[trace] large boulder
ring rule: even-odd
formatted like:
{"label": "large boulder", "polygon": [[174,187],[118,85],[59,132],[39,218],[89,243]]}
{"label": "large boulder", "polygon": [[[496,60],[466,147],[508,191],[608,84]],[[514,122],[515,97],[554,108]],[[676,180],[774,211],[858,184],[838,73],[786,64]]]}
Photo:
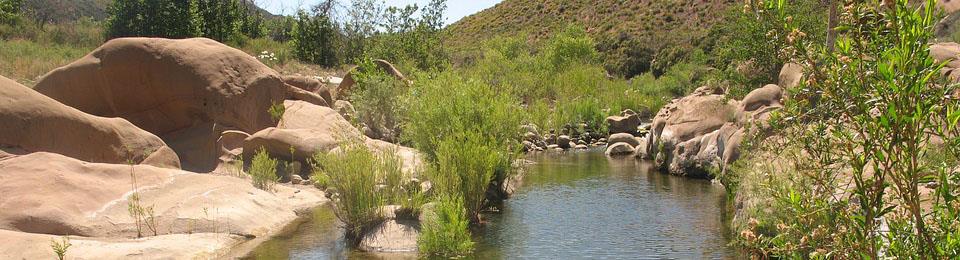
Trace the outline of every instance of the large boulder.
{"label": "large boulder", "polygon": [[781,101],[783,95],[783,91],[778,85],[769,84],[763,87],[752,91],[740,102],[742,111],[753,112],[765,107],[778,106],[776,107],[782,106]]}
{"label": "large boulder", "polygon": [[413,149],[366,137],[343,117],[331,108],[316,105],[301,101],[285,101],[285,112],[277,127],[268,128],[251,135],[243,141],[244,161],[248,162],[259,149],[265,149],[272,157],[289,161],[297,161],[304,165],[309,165],[309,159],[317,153],[325,153],[334,151],[344,143],[349,142],[359,142],[365,144],[374,151],[384,151],[399,155],[404,163],[405,170],[413,171],[422,164],[419,153]]}
{"label": "large boulder", "polygon": [[637,153],[641,157],[654,159],[657,166],[673,174],[695,177],[709,178],[711,169],[716,169],[724,164],[729,164],[739,158],[739,145],[749,126],[759,126],[749,129],[755,131],[765,127],[771,113],[781,108],[782,90],[778,85],[768,85],[750,92],[743,101],[729,100],[715,90],[700,88],[691,95],[673,101],[662,109],[654,119],[650,135]]}
{"label": "large boulder", "polygon": [[[140,128],[149,131],[169,143],[185,143],[173,148],[178,154],[186,153],[195,146],[214,147],[219,133],[204,133],[202,139],[196,135],[200,130],[187,130],[207,124],[215,125],[221,130],[239,130],[250,133],[277,125],[268,110],[274,104],[281,104],[287,97],[325,104],[322,97],[284,83],[277,73],[246,53],[209,39],[200,38],[176,40],[149,38],[121,38],[109,41],[81,59],[48,73],[35,85],[37,91],[81,111],[98,116],[124,118]],[[182,157],[185,169],[204,172],[213,170],[211,167],[217,159],[213,153],[202,153],[211,156],[197,157]],[[192,134],[170,135],[180,131],[187,131]],[[183,137],[196,139],[178,140]]]}
{"label": "large boulder", "polygon": [[92,162],[124,164],[125,163],[143,163],[161,167],[180,168],[180,161],[176,154],[158,137],[137,127],[122,118],[108,118],[90,115],[65,105],[4,77],[0,77],[0,143],[0,147],[14,147],[27,152],[38,152],[43,151],[57,153],[85,161]]}
{"label": "large boulder", "polygon": [[930,54],[937,63],[947,62],[946,66],[941,71],[944,76],[946,76],[955,82],[960,81],[960,71],[956,70],[960,67],[960,44],[953,42],[943,42],[930,45]]}

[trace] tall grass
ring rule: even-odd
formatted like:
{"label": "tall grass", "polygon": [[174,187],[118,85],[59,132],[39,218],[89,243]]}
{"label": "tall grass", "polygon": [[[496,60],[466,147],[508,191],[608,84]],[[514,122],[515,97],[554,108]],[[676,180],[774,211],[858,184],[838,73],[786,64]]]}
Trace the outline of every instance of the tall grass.
{"label": "tall grass", "polygon": [[472,132],[466,132],[445,138],[441,141],[438,148],[437,169],[432,172],[431,179],[436,187],[437,192],[462,197],[464,207],[470,220],[475,223],[480,223],[480,213],[485,207],[487,202],[486,197],[487,190],[491,182],[504,180],[509,170],[509,157],[506,151],[490,145],[489,140],[480,133]]}
{"label": "tall grass", "polygon": [[314,156],[314,175],[320,174],[329,178],[328,191],[335,193],[334,200],[335,211],[338,218],[345,224],[348,238],[354,243],[358,243],[364,234],[383,220],[382,206],[389,204],[399,204],[403,209],[412,214],[419,212],[419,207],[425,202],[418,186],[409,185],[410,176],[402,171],[402,161],[395,151],[373,151],[360,142],[348,142],[341,145],[341,151],[325,154],[319,153]]}
{"label": "tall grass", "polygon": [[442,195],[437,198],[433,211],[425,212],[428,216],[424,217],[421,228],[421,233],[418,239],[418,247],[421,254],[448,257],[453,257],[462,256],[472,251],[474,245],[469,232],[469,222],[465,213],[463,202],[461,198],[456,196]]}

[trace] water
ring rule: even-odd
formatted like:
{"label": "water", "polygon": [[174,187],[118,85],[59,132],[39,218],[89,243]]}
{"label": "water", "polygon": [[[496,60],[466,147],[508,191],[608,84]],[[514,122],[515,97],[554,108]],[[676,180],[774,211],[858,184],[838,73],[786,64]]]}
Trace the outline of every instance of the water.
{"label": "water", "polygon": [[[657,172],[647,163],[630,159],[609,159],[599,152],[558,155],[539,155],[528,158],[538,163],[529,169],[522,188],[504,206],[501,212],[485,215],[486,225],[475,232],[476,252],[473,259],[559,259],[584,258],[615,259],[729,259],[737,257],[737,251],[727,246],[730,238],[723,219],[725,197],[723,189],[706,181],[671,176]],[[290,235],[269,241],[254,251],[258,259],[378,258],[345,249],[341,231],[337,232],[336,220],[328,208],[316,210],[312,219],[299,226]]]}

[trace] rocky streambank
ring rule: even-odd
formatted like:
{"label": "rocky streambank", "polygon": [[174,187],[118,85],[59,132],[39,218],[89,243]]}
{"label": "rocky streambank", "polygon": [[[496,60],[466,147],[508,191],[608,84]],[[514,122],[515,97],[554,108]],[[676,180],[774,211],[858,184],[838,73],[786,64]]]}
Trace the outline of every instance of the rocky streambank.
{"label": "rocky streambank", "polygon": [[638,159],[652,160],[658,168],[671,174],[699,178],[711,178],[712,171],[721,170],[740,157],[740,145],[745,135],[765,130],[773,112],[783,108],[784,86],[793,87],[799,83],[801,70],[797,65],[789,64],[782,69],[779,83],[766,85],[751,92],[741,100],[729,99],[722,89],[706,86],[697,89],[687,96],[675,99],[666,105],[651,119],[628,109],[606,119],[608,133],[593,131],[577,131],[577,129],[591,129],[584,125],[577,127],[565,127],[559,133],[552,129],[542,136],[534,125],[523,125],[523,151],[528,152],[559,152],[567,150],[582,150],[591,147],[605,147],[605,155],[613,157],[634,157]]}
{"label": "rocky streambank", "polygon": [[[407,170],[421,165],[418,151],[367,137],[345,119],[336,99],[337,87],[312,78],[280,75],[248,54],[211,40],[202,38],[178,40],[143,38],[124,38],[111,40],[81,59],[48,73],[31,89],[0,76],[0,255],[2,259],[55,259],[50,239],[70,238],[69,259],[166,258],[212,258],[228,255],[236,248],[246,248],[275,234],[301,214],[330,201],[324,192],[311,186],[307,158],[316,153],[336,150],[344,137],[359,140],[374,150],[398,151]],[[255,188],[238,167],[250,163],[249,158],[259,148],[295,167],[281,168],[286,182],[268,191]],[[267,112],[279,106],[285,111],[280,118]],[[144,213],[131,214],[133,206]]]}

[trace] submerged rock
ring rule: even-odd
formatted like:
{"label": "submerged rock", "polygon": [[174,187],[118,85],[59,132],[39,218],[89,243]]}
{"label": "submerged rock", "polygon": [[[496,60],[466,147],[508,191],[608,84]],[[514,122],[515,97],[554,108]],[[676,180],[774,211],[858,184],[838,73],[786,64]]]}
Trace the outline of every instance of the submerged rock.
{"label": "submerged rock", "polygon": [[619,142],[621,143],[616,143],[610,146],[608,146],[605,152],[605,155],[609,156],[630,155],[634,153],[635,152],[635,148],[629,144],[627,143]]}
{"label": "submerged rock", "polygon": [[364,235],[358,247],[361,250],[369,252],[417,252],[417,240],[420,234],[418,221],[389,219],[376,227],[371,231]]}
{"label": "submerged rock", "polygon": [[617,133],[619,134],[614,134],[612,135],[607,139],[608,143],[612,144],[621,143],[626,143],[632,146],[633,147],[635,147],[639,145],[639,141],[632,135],[627,133]]}

